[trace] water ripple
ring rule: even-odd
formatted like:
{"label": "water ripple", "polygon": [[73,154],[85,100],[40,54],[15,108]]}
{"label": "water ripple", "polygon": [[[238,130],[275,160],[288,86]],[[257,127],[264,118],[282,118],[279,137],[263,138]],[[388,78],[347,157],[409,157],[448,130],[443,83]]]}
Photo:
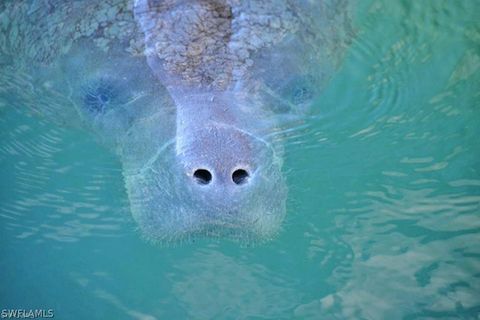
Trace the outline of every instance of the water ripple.
{"label": "water ripple", "polygon": [[[82,237],[103,236],[121,236],[128,217],[128,211],[119,164],[108,152],[93,144],[92,138],[79,131],[59,127],[43,118],[32,116],[17,109],[8,109],[0,121],[0,129],[3,137],[0,146],[0,160],[2,164],[2,173],[0,214],[3,228],[17,239],[27,239],[39,241],[77,241]],[[81,159],[75,158],[80,154],[86,155]],[[116,199],[111,199],[112,194],[116,194]]]}

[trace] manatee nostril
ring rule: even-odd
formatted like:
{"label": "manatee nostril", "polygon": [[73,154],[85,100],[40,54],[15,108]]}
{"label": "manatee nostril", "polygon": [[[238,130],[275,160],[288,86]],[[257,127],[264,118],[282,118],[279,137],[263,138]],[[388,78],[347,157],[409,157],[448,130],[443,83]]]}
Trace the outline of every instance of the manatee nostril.
{"label": "manatee nostril", "polygon": [[232,174],[232,179],[235,184],[240,185],[246,183],[248,179],[249,175],[247,171],[243,169],[236,169]]}
{"label": "manatee nostril", "polygon": [[197,183],[207,185],[205,184],[209,184],[212,179],[212,174],[206,169],[197,169],[193,174],[193,175],[196,179]]}

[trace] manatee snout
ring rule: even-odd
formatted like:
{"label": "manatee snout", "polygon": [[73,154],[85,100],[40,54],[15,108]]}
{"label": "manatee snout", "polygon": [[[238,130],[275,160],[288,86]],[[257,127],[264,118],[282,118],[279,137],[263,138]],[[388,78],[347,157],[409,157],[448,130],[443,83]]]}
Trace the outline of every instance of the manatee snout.
{"label": "manatee snout", "polygon": [[[261,237],[269,234],[278,228],[279,222],[284,213],[283,203],[285,198],[280,164],[270,144],[254,135],[233,126],[215,123],[194,132],[185,139],[179,139],[180,143],[177,149],[177,159],[182,180],[189,194],[189,202],[193,204],[198,215],[203,219],[208,229],[208,224],[217,226],[224,225],[239,229],[244,228],[245,233],[256,234]],[[278,221],[265,221],[277,217]],[[278,186],[276,190],[271,186]]]}
{"label": "manatee snout", "polygon": [[[225,123],[212,122],[204,124],[198,128],[190,127],[176,136],[173,143],[165,147],[151,149],[150,154],[138,169],[138,160],[130,162],[136,167],[125,172],[133,216],[147,238],[156,242],[169,242],[207,236],[226,237],[244,242],[267,240],[277,233],[285,214],[286,185],[281,172],[281,161],[270,142],[257,135]],[[146,151],[141,134],[138,140],[132,141],[128,146],[129,154],[138,155]]]}
{"label": "manatee snout", "polygon": [[192,184],[204,189],[213,188],[228,190],[234,192],[242,187],[244,188],[255,182],[255,173],[262,161],[258,157],[266,153],[262,149],[267,147],[258,142],[255,138],[240,130],[232,127],[225,127],[213,125],[191,133],[187,142],[183,141],[181,146],[179,147],[178,158]]}

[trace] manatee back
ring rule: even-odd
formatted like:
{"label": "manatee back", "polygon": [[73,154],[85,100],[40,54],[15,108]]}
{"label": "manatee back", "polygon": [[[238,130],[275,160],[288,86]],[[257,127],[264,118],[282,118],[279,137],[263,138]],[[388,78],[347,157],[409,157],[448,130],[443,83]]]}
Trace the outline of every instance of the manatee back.
{"label": "manatee back", "polygon": [[251,86],[259,99],[276,114],[285,114],[303,116],[311,110],[312,106],[323,90],[328,82],[338,69],[354,36],[351,15],[351,1],[325,0],[327,1],[293,1],[291,5],[294,17],[295,27],[293,32],[285,34],[278,42],[250,53],[250,60],[246,64],[249,68],[247,73],[249,81],[240,81],[239,86]]}
{"label": "manatee back", "polygon": [[[336,69],[353,35],[349,10],[350,2],[345,0],[301,1],[282,1],[278,0],[258,1],[216,0],[181,1],[177,0],[151,1],[144,0],[80,1],[67,2],[59,0],[45,1],[3,1],[0,5],[0,64],[2,68],[0,83],[3,92],[14,92],[7,96],[16,97],[16,104],[35,106],[41,113],[50,114],[53,121],[64,115],[64,123],[75,117],[75,110],[64,106],[72,106],[71,99],[60,90],[54,90],[48,83],[37,77],[39,68],[55,70],[58,58],[67,57],[83,43],[89,43],[84,50],[91,52],[98,50],[103,56],[124,54],[124,64],[130,63],[132,57],[149,60],[152,73],[166,86],[176,88],[174,94],[183,94],[181,89],[186,84],[209,89],[228,89],[236,94],[247,95],[251,101],[259,101],[251,108],[266,108],[278,113],[303,113]],[[106,57],[102,63],[112,64]]]}
{"label": "manatee back", "polygon": [[260,95],[268,101],[285,95],[291,107],[305,102],[307,95],[313,96],[325,83],[339,65],[347,46],[353,35],[349,13],[349,2],[334,0],[316,1],[282,1],[278,0],[258,1],[217,0],[213,1],[200,0],[194,1],[159,1],[137,0],[134,8],[135,18],[145,36],[145,54],[153,70],[166,86],[177,89],[184,87],[204,88],[201,90],[227,90],[241,92],[250,95]]}
{"label": "manatee back", "polygon": [[[67,2],[54,0],[47,3],[39,1],[5,1],[0,4],[0,63],[2,70],[0,74],[1,103],[6,106],[18,108],[25,112],[36,114],[60,125],[87,128],[99,133],[98,137],[109,146],[117,148],[128,130],[141,120],[160,112],[165,113],[161,118],[174,124],[173,105],[168,94],[146,63],[143,53],[143,35],[139,31],[132,12],[133,5],[132,1],[81,1]],[[156,137],[161,140],[167,137]]]}

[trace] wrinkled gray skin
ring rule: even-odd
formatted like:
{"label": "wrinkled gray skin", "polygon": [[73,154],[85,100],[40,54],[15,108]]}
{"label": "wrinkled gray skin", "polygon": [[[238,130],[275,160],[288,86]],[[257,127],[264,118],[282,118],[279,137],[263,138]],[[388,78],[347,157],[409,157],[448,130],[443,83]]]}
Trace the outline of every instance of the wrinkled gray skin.
{"label": "wrinkled gray skin", "polygon": [[132,213],[146,238],[155,241],[171,241],[188,239],[199,235],[222,236],[248,241],[267,240],[278,231],[286,210],[287,189],[281,172],[283,152],[281,131],[286,120],[295,120],[303,115],[337,66],[351,35],[347,1],[322,1],[158,0],[116,1],[77,1],[73,2],[51,1],[18,2],[8,1],[0,4],[1,98],[4,104],[18,106],[70,125],[78,123],[98,133],[100,139],[120,155]]}

